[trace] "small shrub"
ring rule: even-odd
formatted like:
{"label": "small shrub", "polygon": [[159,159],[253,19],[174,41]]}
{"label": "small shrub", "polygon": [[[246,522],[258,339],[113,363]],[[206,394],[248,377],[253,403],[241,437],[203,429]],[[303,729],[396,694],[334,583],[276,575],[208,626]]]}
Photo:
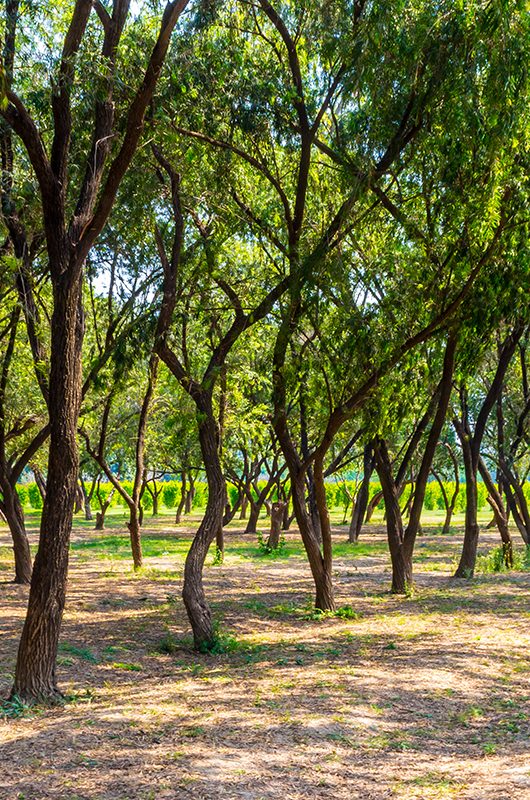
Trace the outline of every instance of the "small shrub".
{"label": "small shrub", "polygon": [[164,506],[169,509],[175,508],[178,504],[180,500],[181,490],[181,484],[176,481],[169,481],[164,484],[162,492],[162,501]]}
{"label": "small shrub", "polygon": [[18,695],[15,695],[7,700],[2,700],[0,704],[0,717],[6,719],[17,719],[31,715],[34,710],[32,706],[31,706],[21,699]]}
{"label": "small shrub", "polygon": [[285,549],[285,536],[282,534],[280,537],[279,542],[277,547],[273,547],[269,546],[262,533],[258,531],[257,536],[258,548],[261,555],[267,556],[272,555],[278,555],[282,554]]}
{"label": "small shrub", "polygon": [[42,508],[43,504],[42,497],[40,492],[36,483],[29,483],[27,486],[28,498],[31,508],[38,510]]}

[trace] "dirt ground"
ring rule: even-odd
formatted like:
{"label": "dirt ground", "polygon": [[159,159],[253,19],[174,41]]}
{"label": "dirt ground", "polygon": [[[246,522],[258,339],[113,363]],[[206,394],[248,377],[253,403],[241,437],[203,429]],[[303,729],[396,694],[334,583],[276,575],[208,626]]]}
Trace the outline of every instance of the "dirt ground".
{"label": "dirt ground", "polygon": [[[149,558],[141,575],[133,575],[128,559],[106,558],[101,554],[74,549],[59,661],[60,684],[70,700],[62,707],[0,719],[0,799],[5,800],[164,800],[172,798],[202,800],[397,799],[523,800],[530,797],[530,629],[530,572],[486,575],[464,582],[451,580],[451,561],[462,537],[423,537],[416,566],[416,591],[407,599],[389,595],[389,561],[382,548],[336,557],[336,589],[342,617],[316,619],[311,610],[312,583],[306,562],[300,557],[252,560],[230,552],[245,539],[236,531],[229,534],[225,564],[206,567],[205,585],[220,627],[220,653],[200,655],[190,649],[189,628],[180,599],[183,560],[164,553]],[[0,692],[5,696],[10,686],[28,590],[5,582],[0,587]],[[481,547],[497,545],[496,535],[482,535]],[[368,540],[376,544],[385,541],[381,531],[371,531]],[[75,541],[98,535],[86,530],[76,530]],[[0,532],[1,545],[9,545],[5,527]],[[344,531],[336,532],[336,542],[344,542]]]}

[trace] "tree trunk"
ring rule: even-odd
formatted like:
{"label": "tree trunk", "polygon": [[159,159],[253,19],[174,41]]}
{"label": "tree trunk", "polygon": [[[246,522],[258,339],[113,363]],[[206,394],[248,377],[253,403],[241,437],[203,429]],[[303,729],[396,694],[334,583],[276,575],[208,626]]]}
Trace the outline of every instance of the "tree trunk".
{"label": "tree trunk", "polygon": [[397,594],[406,594],[411,583],[412,577],[408,570],[403,548],[404,536],[402,519],[397,488],[392,476],[392,469],[386,445],[383,440],[379,440],[375,448],[376,464],[378,473],[382,487],[385,505],[387,534],[392,566],[392,583],[391,592]]}
{"label": "tree trunk", "polygon": [[176,512],[175,520],[175,524],[180,524],[186,500],[187,494],[187,480],[186,471],[182,469],[181,478],[181,495],[179,503]]}
{"label": "tree trunk", "polygon": [[76,490],[75,500],[74,513],[75,514],[79,513],[83,508],[84,504],[84,496],[82,488],[78,483]]}
{"label": "tree trunk", "polygon": [[272,550],[278,549],[280,541],[284,511],[286,505],[284,501],[275,501],[271,507],[271,522],[269,535],[266,546]]}
{"label": "tree trunk", "polygon": [[445,421],[452,391],[452,381],[456,348],[456,337],[451,333],[448,338],[444,359],[444,364],[442,376],[437,392],[438,398],[435,416],[430,430],[416,481],[408,525],[403,537],[403,557],[405,561],[405,570],[407,582],[411,585],[413,568],[412,560],[416,536],[421,530],[421,517],[427,484],[436,449]]}
{"label": "tree trunk", "polygon": [[366,515],[364,520],[367,525],[370,522],[374,512],[379,503],[383,499],[384,495],[382,491],[377,491],[373,496],[369,502],[367,506]]}
{"label": "tree trunk", "polygon": [[249,502],[250,508],[250,512],[247,524],[244,533],[247,534],[255,534],[257,530],[258,520],[259,519],[260,507],[257,502],[253,501]]}
{"label": "tree trunk", "polygon": [[477,477],[477,468],[474,462],[471,446],[468,438],[465,434],[461,439],[466,481],[466,504],[464,541],[460,561],[454,577],[459,578],[469,578],[473,577],[475,567],[479,535],[479,527],[477,518],[478,508]]}
{"label": "tree trunk", "polygon": [[36,465],[32,465],[32,470],[34,474],[35,482],[38,488],[42,498],[43,503],[46,497],[46,481],[40,469]]}
{"label": "tree trunk", "polygon": [[54,282],[54,308],[51,325],[51,359],[49,393],[50,442],[46,494],[42,513],[39,546],[34,565],[27,614],[19,646],[12,696],[17,696],[26,702],[55,702],[61,697],[56,680],[56,656],[65,601],[70,537],[78,474],[77,427],[81,394],[81,352],[83,333],[81,298],[81,274],[73,279],[65,264],[65,270]]}
{"label": "tree trunk", "polygon": [[[246,520],[247,518],[247,514],[249,502],[248,498],[245,493],[244,495],[243,493],[239,518],[241,520]],[[245,533],[247,532],[246,530]]]}
{"label": "tree trunk", "polygon": [[494,516],[494,520],[500,534],[502,543],[505,564],[507,568],[513,568],[513,546],[508,524],[508,516],[501,496],[482,458],[479,458],[479,470],[489,493],[487,500],[492,509]]}
{"label": "tree trunk", "polygon": [[188,491],[186,495],[185,506],[185,514],[187,515],[192,512],[194,496],[195,496],[195,481],[193,476],[190,471],[189,480],[190,486]]}
{"label": "tree trunk", "polygon": [[216,536],[216,558],[222,561],[224,558],[224,535],[223,526],[222,522],[217,531]]}
{"label": "tree trunk", "polygon": [[288,531],[290,527],[291,523],[290,509],[288,497],[284,502],[284,507],[282,523],[282,531]]}
{"label": "tree trunk", "polygon": [[370,482],[373,470],[373,449],[371,443],[364,447],[363,462],[363,477],[359,491],[355,500],[348,536],[349,543],[354,543],[358,541],[368,505]]}
{"label": "tree trunk", "polygon": [[141,569],[143,560],[142,557],[141,532],[141,528],[140,509],[137,507],[130,507],[130,518],[127,525],[130,535],[131,549],[133,560],[133,566],[135,570]]}
{"label": "tree trunk", "polygon": [[215,642],[215,636],[210,609],[205,594],[203,584],[203,567],[210,545],[217,535],[221,526],[226,500],[226,484],[221,465],[218,449],[218,435],[217,424],[211,406],[211,398],[202,396],[197,402],[200,445],[208,484],[208,499],[204,517],[195,535],[185,562],[183,593],[183,599],[193,632],[195,648],[202,651],[210,649]]}
{"label": "tree trunk", "polygon": [[91,505],[91,500],[89,494],[87,493],[84,481],[82,479],[81,484],[81,488],[83,496],[83,502],[85,518],[86,521],[93,521],[93,515]]}
{"label": "tree trunk", "polygon": [[317,535],[312,526],[312,519],[307,509],[305,498],[305,477],[303,472],[295,473],[291,472],[291,482],[293,507],[300,532],[306,551],[316,590],[315,603],[315,608],[324,611],[333,611],[335,607],[332,576],[331,570],[327,570],[322,555]]}
{"label": "tree trunk", "polygon": [[21,503],[15,488],[12,487],[8,480],[2,481],[3,509],[4,515],[12,536],[15,565],[15,575],[14,582],[17,584],[28,584],[31,582],[32,570],[32,565],[30,549],[24,522],[24,515]]}

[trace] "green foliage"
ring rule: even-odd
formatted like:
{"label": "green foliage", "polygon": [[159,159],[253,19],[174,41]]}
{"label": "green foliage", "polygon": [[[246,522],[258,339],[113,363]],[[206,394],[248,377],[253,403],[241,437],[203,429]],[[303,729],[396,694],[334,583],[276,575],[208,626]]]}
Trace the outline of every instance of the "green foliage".
{"label": "green foliage", "polygon": [[162,501],[164,506],[169,509],[172,509],[177,507],[180,501],[181,491],[181,484],[177,481],[168,481],[164,483],[162,494]]}
{"label": "green foliage", "polygon": [[28,488],[26,484],[17,484],[16,489],[22,507],[24,507],[28,501]]}
{"label": "green foliage", "polygon": [[93,663],[98,663],[99,660],[95,654],[87,648],[76,646],[66,642],[61,642],[59,645],[59,652],[69,654],[86,661]]}
{"label": "green foliage", "polygon": [[[489,551],[488,553],[477,558],[477,571],[486,574],[493,574],[507,571],[504,547],[501,545]],[[530,546],[521,551],[517,550],[513,553],[513,570],[526,571],[530,570]]]}
{"label": "green foliage", "polygon": [[9,719],[17,719],[32,716],[36,709],[22,700],[18,695],[15,695],[10,698],[0,701],[0,718]]}
{"label": "green foliage", "polygon": [[258,531],[257,536],[258,548],[260,555],[267,556],[277,557],[281,556],[284,552],[286,544],[284,534],[281,535],[277,547],[269,546],[267,541],[262,533]]}
{"label": "green foliage", "polygon": [[202,482],[196,482],[195,485],[195,494],[193,500],[193,508],[203,508],[206,506],[208,495],[208,491],[207,484]]}
{"label": "green foliage", "polygon": [[42,496],[36,483],[32,482],[27,484],[27,497],[29,501],[30,507],[37,510],[42,509],[43,505]]}

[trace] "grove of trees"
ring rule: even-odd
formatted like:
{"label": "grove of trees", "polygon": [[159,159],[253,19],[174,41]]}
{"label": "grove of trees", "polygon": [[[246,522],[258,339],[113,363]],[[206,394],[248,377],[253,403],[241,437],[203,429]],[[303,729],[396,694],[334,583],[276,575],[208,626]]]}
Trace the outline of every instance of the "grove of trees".
{"label": "grove of trees", "polygon": [[[13,539],[15,582],[31,585],[12,692],[27,703],[58,700],[56,660],[67,587],[68,558],[74,511],[80,509],[102,529],[108,507],[118,499],[127,507],[133,568],[141,568],[144,515],[169,506],[179,522],[194,505],[204,511],[186,560],[182,593],[197,650],[212,648],[216,634],[202,576],[211,544],[223,558],[223,526],[238,516],[254,535],[260,513],[273,504],[273,548],[281,527],[297,527],[306,550],[317,610],[335,610],[330,507],[342,506],[352,543],[376,506],[383,506],[392,566],[391,591],[405,594],[413,583],[414,550],[423,511],[436,495],[448,531],[455,508],[466,512],[457,577],[465,581],[474,575],[479,533],[478,510],[488,504],[507,568],[513,566],[512,535],[530,544],[530,389],[529,110],[530,16],[523,0],[473,0],[469,2],[313,0],[179,0],[132,3],[128,0],[5,0],[2,21],[0,352],[0,509]],[[42,507],[38,551],[32,564],[22,506]]]}

